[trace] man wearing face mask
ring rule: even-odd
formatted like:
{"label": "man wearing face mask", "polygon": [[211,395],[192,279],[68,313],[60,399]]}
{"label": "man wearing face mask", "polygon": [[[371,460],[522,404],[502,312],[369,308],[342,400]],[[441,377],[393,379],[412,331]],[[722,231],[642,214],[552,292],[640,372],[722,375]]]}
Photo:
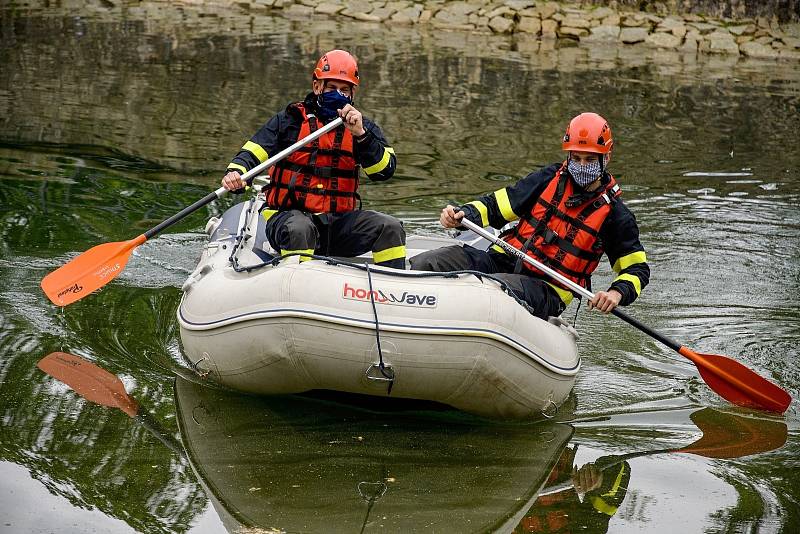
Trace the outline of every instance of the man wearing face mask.
{"label": "man wearing face mask", "polygon": [[[608,290],[597,292],[588,307],[608,313],[618,305],[628,305],[636,299],[649,280],[650,271],[635,218],[619,197],[620,189],[615,180],[607,171],[613,145],[611,129],[605,119],[595,113],[581,113],[570,122],[562,141],[562,147],[568,154],[567,159],[532,173],[514,184],[486,195],[459,208],[448,205],[441,211],[440,222],[446,228],[457,228],[464,217],[478,225],[499,228],[519,218],[519,224],[501,234],[503,239],[532,257],[580,285],[591,290],[591,275],[605,252],[616,275]],[[424,253],[411,259],[412,269],[435,271],[475,270],[495,275],[530,306],[534,314],[542,318],[560,315],[573,298],[572,292],[535,268],[506,254],[500,247],[496,245],[486,251],[467,246],[452,246]]]}
{"label": "man wearing face mask", "polygon": [[[371,251],[376,264],[401,269],[405,268],[405,234],[401,222],[393,217],[373,211],[360,209],[359,182],[359,168],[363,169],[371,180],[381,181],[389,179],[395,172],[397,158],[377,125],[363,116],[352,104],[360,80],[356,60],[345,50],[331,50],[320,58],[313,73],[312,90],[303,101],[293,103],[272,118],[246,143],[228,166],[221,185],[233,192],[242,192],[245,185],[240,176],[244,173],[337,117],[342,117],[345,124],[295,152],[273,167],[262,214],[267,219],[266,232],[270,244],[283,255],[294,253],[317,254],[353,257]],[[301,256],[301,262],[309,258]]]}

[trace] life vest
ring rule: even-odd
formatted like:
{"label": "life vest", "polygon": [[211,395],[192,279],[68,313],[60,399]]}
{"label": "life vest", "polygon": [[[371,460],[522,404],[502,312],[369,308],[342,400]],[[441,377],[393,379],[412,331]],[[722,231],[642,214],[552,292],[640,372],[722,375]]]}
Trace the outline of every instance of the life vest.
{"label": "life vest", "polygon": [[[565,169],[566,162],[549,183],[528,214],[522,217],[518,225],[502,238],[535,259],[583,287],[590,290],[590,276],[597,266],[603,254],[603,244],[599,234],[600,228],[611,211],[612,205],[621,192],[614,178],[609,175],[609,181],[594,194],[587,198],[577,197],[578,201],[569,199],[577,190]],[[522,261],[524,267],[546,278],[546,274]],[[551,281],[561,286],[557,281]]]}
{"label": "life vest", "polygon": [[[354,158],[352,134],[343,125],[299,149],[274,166],[267,194],[267,204],[269,208],[283,210],[295,209],[311,213],[337,213],[353,211],[357,206],[359,198],[357,193],[359,168]],[[307,113],[304,104],[299,102],[289,105],[289,112],[295,111],[300,113],[303,118],[298,138],[302,139],[319,128],[320,122],[315,115]]]}

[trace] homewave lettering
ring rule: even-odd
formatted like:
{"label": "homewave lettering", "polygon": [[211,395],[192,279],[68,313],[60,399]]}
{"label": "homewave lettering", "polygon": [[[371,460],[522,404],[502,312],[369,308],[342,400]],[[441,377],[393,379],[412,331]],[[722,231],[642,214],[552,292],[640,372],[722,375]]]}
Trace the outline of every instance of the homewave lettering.
{"label": "homewave lettering", "polygon": [[413,293],[409,291],[396,292],[392,292],[380,290],[374,290],[370,291],[366,289],[354,287],[345,282],[343,289],[343,298],[354,300],[369,301],[373,300],[377,303],[383,304],[420,307],[436,307],[438,300],[436,294],[425,294]]}

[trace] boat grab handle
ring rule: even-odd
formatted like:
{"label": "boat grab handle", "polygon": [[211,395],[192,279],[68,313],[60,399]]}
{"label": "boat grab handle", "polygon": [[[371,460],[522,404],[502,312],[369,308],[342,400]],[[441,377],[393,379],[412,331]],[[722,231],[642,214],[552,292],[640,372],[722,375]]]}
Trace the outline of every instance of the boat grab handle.
{"label": "boat grab handle", "polygon": [[[380,382],[393,382],[395,379],[395,374],[391,365],[384,365],[382,369],[380,363],[374,363],[369,366],[365,372],[365,375],[367,379]],[[377,370],[378,374],[372,374],[372,370]]]}

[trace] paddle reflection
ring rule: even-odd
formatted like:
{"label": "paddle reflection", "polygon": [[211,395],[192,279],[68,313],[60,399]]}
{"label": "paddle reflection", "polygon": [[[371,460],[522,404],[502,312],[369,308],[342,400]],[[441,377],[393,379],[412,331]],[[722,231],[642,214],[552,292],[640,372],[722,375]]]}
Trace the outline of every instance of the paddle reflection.
{"label": "paddle reflection", "polygon": [[634,458],[669,453],[691,454],[714,459],[732,459],[766,452],[783,447],[787,438],[787,428],[784,422],[751,417],[744,414],[725,413],[708,407],[691,413],[689,418],[703,434],[699,439],[684,447],[660,449],[605,456],[579,467],[574,463],[578,445],[566,446],[535,502],[513,531],[517,533],[530,532],[562,532],[573,531],[606,532],[612,517],[617,513],[631,486],[631,464],[627,461]]}

